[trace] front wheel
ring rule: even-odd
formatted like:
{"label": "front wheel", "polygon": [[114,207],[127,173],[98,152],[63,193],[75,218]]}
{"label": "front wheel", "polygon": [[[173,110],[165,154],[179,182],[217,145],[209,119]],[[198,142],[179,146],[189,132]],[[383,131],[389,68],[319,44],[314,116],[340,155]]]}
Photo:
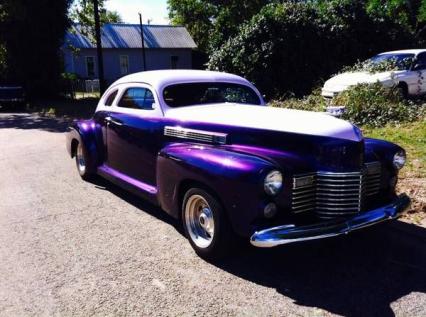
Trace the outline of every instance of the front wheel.
{"label": "front wheel", "polygon": [[78,172],[82,179],[86,180],[90,180],[93,176],[93,173],[90,166],[89,162],[89,158],[86,151],[85,147],[80,143],[78,143],[75,155],[76,164]]}
{"label": "front wheel", "polygon": [[188,190],[183,199],[182,214],[183,225],[186,236],[196,253],[203,258],[210,260],[216,260],[229,254],[235,241],[235,235],[220,203],[213,196],[203,189],[195,188]]}

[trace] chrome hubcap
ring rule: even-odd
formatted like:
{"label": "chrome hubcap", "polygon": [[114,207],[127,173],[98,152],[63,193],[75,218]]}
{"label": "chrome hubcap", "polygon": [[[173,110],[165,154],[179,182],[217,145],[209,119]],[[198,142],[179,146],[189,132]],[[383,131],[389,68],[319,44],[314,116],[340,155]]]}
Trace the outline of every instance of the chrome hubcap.
{"label": "chrome hubcap", "polygon": [[77,165],[78,168],[81,173],[84,173],[86,168],[86,165],[83,153],[83,149],[81,145],[79,144],[78,143],[77,151],[76,155]]}
{"label": "chrome hubcap", "polygon": [[215,230],[213,214],[206,200],[202,196],[198,195],[192,195],[187,201],[185,208],[185,224],[188,232],[191,239],[198,247],[203,248],[207,248],[211,243],[213,239],[214,235],[214,228]]}

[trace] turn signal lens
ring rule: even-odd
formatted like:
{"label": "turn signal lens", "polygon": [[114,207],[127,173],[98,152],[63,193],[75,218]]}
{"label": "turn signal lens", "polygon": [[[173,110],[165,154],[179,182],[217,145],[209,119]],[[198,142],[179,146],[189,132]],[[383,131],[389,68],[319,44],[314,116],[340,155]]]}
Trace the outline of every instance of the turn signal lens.
{"label": "turn signal lens", "polygon": [[264,214],[265,218],[269,218],[268,219],[272,218],[276,215],[277,211],[277,207],[275,203],[268,203],[264,208]]}

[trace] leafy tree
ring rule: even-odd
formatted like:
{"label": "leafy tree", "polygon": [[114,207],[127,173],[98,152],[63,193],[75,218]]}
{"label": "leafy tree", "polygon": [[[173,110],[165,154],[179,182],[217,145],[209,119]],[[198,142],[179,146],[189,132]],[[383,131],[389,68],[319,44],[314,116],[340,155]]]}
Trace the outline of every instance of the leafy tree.
{"label": "leafy tree", "polygon": [[209,68],[227,71],[243,75],[256,84],[269,97],[280,95],[287,91],[293,91],[297,93],[303,93],[311,87],[313,81],[321,76],[323,65],[324,53],[327,49],[327,45],[321,36],[321,27],[314,22],[319,19],[317,13],[311,5],[303,3],[286,3],[282,4],[265,6],[258,15],[254,16],[250,22],[242,26],[238,34],[230,39],[218,50],[212,54],[209,63]]}
{"label": "leafy tree", "polygon": [[172,24],[183,25],[187,28],[197,44],[200,50],[207,52],[212,51],[218,48],[231,36],[236,34],[241,24],[248,20],[267,4],[273,2],[279,2],[275,0],[177,0],[168,0],[169,16]]}
{"label": "leafy tree", "polygon": [[[5,73],[7,69],[7,55],[4,40],[0,33],[0,81],[2,80],[5,75]],[[6,13],[5,11],[4,4],[0,4],[0,26],[2,26],[6,17]]]}
{"label": "leafy tree", "polygon": [[213,26],[212,18],[216,13],[216,8],[212,5],[202,0],[168,0],[169,17],[172,24],[185,26],[194,39],[201,51],[207,51],[209,44],[209,39]]}
{"label": "leafy tree", "polygon": [[423,46],[426,41],[426,0],[368,0],[366,6],[367,12],[373,17],[377,19],[389,19],[407,28]]}
{"label": "leafy tree", "polygon": [[230,38],[222,47],[211,54],[208,65],[210,69],[217,69],[243,75],[255,83],[270,97],[280,97],[289,93],[303,95],[309,92],[322,78],[326,78],[339,70],[345,65],[352,64],[358,59],[366,59],[377,52],[411,46],[414,42],[412,37],[405,27],[388,19],[375,20],[366,11],[364,1],[333,0],[331,1],[289,2],[267,5],[247,23],[242,25],[237,35]]}
{"label": "leafy tree", "polygon": [[352,64],[358,60],[364,60],[380,52],[390,50],[416,46],[413,35],[410,31],[407,25],[399,23],[392,18],[383,16],[379,19],[366,10],[366,1],[338,0],[326,0],[324,1],[317,1],[316,10],[318,11],[319,19],[318,23],[324,26],[323,36],[329,39],[329,47],[330,51],[327,55],[330,59],[326,58],[325,61],[330,61],[329,68],[330,72],[335,72],[341,69],[342,66]]}
{"label": "leafy tree", "polygon": [[59,49],[62,44],[66,28],[70,25],[67,16],[71,0],[41,0],[37,1],[17,0],[3,0],[0,9],[0,41],[2,47],[0,55],[4,56],[6,70],[2,75],[3,79],[11,82],[22,84],[30,97],[48,96],[57,92],[59,88],[59,81],[62,65],[59,54]]}
{"label": "leafy tree", "polygon": [[[88,37],[93,41],[95,40],[95,30],[94,11],[93,0],[75,0],[75,1],[70,13],[70,17],[72,21],[79,24],[81,28],[81,32]],[[102,25],[106,23],[120,23],[123,21],[117,11],[109,11],[105,9],[105,0],[98,0],[100,24]]]}

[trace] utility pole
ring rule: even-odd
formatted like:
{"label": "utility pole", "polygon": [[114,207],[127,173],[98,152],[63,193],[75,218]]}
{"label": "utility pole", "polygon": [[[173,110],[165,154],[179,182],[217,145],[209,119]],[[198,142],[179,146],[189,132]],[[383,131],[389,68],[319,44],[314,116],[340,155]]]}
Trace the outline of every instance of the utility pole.
{"label": "utility pole", "polygon": [[144,35],[142,19],[142,15],[143,14],[139,13],[140,27],[141,42],[142,46],[142,50],[143,66],[143,71],[146,71],[146,57],[145,52]]}
{"label": "utility pole", "polygon": [[98,0],[93,0],[94,9],[95,29],[96,45],[97,49],[98,69],[99,85],[101,96],[105,91],[104,71],[103,62],[103,56],[101,38],[100,20],[99,15],[99,9]]}

